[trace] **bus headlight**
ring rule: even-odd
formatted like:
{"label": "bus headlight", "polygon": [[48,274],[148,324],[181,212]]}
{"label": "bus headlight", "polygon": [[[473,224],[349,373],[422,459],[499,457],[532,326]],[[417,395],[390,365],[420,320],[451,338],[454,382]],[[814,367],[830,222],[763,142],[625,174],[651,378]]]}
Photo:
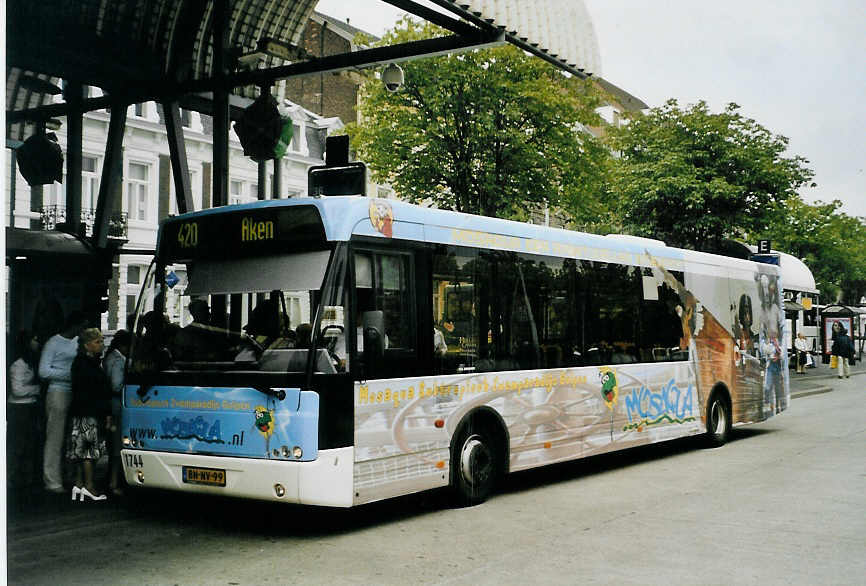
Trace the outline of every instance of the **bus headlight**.
{"label": "bus headlight", "polygon": [[144,477],[143,472],[142,470],[138,470],[136,473],[137,480],[138,482],[143,484],[144,482]]}
{"label": "bus headlight", "polygon": [[278,483],[274,485],[274,490],[275,494],[278,498],[282,498],[285,494],[286,492],[284,486]]}
{"label": "bus headlight", "polygon": [[295,459],[299,459],[303,456],[303,452],[301,447],[296,445],[293,449],[293,455]]}
{"label": "bus headlight", "polygon": [[289,458],[290,456],[290,452],[288,447],[286,446],[282,446],[282,457],[285,458]]}

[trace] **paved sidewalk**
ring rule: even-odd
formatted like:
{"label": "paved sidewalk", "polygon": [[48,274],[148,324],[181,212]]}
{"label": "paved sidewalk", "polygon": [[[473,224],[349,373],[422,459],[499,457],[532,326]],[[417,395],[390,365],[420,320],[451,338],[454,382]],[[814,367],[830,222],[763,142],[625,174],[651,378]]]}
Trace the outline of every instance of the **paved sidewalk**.
{"label": "paved sidewalk", "polygon": [[[833,390],[834,381],[838,380],[837,370],[829,368],[829,364],[820,363],[820,359],[815,368],[810,368],[806,369],[805,374],[797,374],[794,368],[790,369],[790,386],[792,399],[823,393],[829,392]],[[858,360],[854,365],[850,367],[850,377],[866,374],[866,364],[862,361]]]}

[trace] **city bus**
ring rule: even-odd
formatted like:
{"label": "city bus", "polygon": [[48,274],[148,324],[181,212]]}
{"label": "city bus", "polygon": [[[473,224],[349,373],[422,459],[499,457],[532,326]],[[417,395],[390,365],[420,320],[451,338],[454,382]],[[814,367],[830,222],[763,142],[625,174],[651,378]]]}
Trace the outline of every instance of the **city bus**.
{"label": "city bus", "polygon": [[[483,502],[507,473],[687,436],[702,436],[709,445],[723,445],[734,426],[762,421],[786,409],[789,399],[787,356],[783,348],[785,317],[778,267],[665,246],[664,242],[621,235],[594,235],[359,196],[330,196],[267,201],[209,209],[169,218],[161,224],[156,253],[138,301],[123,401],[122,459],[126,481],[133,486],[343,508],[446,486],[463,506]],[[453,326],[460,337],[443,335]]]}

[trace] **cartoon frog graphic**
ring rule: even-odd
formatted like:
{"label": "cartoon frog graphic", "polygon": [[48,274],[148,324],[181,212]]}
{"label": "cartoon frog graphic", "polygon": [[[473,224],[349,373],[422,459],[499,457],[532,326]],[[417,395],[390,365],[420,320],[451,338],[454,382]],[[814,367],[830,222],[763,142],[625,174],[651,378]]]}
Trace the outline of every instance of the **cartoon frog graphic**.
{"label": "cartoon frog graphic", "polygon": [[618,396],[618,384],[615,373],[612,369],[606,367],[599,369],[599,378],[602,384],[602,396],[608,408],[612,410]]}
{"label": "cartoon frog graphic", "polygon": [[273,432],[274,426],[273,411],[263,406],[256,406],[255,411],[255,428],[266,437],[269,437]]}

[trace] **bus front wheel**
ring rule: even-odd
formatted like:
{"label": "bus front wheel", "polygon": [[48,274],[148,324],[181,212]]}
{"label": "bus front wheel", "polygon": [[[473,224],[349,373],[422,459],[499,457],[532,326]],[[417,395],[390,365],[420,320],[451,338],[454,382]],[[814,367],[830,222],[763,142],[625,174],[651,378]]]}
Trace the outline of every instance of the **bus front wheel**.
{"label": "bus front wheel", "polygon": [[708,404],[706,421],[707,425],[706,439],[710,447],[718,447],[723,445],[728,441],[731,431],[732,423],[730,403],[727,401],[724,393],[716,390],[713,394]]}
{"label": "bus front wheel", "polygon": [[451,464],[452,486],[457,502],[461,506],[472,506],[486,500],[491,493],[498,477],[498,460],[492,434],[481,426],[475,427],[471,424],[463,426],[452,447]]}

